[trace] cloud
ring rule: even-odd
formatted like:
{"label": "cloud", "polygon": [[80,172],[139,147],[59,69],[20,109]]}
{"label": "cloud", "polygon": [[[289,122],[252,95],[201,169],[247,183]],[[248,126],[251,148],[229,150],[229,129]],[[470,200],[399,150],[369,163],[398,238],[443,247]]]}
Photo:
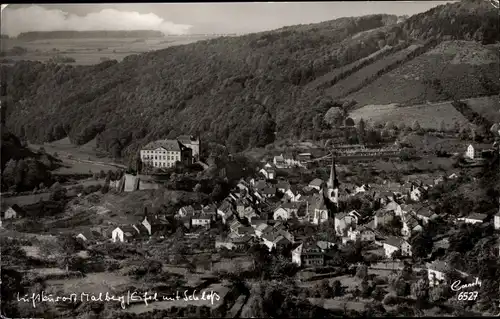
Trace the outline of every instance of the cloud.
{"label": "cloud", "polygon": [[155,30],[163,32],[165,34],[187,34],[192,25],[178,24],[167,21],[153,13],[143,14],[131,11],[121,11],[114,9],[104,9],[98,12],[90,13],[84,16],[80,16],[55,9],[46,9],[39,6],[24,7],[26,8],[6,9],[2,14],[2,33],[12,36],[16,36],[23,32],[34,31],[59,31],[70,30],[74,31],[117,30]]}

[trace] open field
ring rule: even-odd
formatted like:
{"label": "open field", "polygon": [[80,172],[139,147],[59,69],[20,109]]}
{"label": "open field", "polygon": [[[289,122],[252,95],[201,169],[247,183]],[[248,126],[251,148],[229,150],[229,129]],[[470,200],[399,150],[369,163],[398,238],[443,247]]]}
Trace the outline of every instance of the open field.
{"label": "open field", "polygon": [[96,148],[96,141],[94,139],[86,144],[79,146],[71,143],[68,137],[49,143],[42,144],[44,145],[28,144],[31,149],[37,150],[43,147],[47,153],[52,154],[57,153],[57,157],[63,161],[64,166],[54,171],[55,174],[82,174],[97,173],[101,171],[115,170],[119,169],[115,166],[120,164],[113,164],[113,160],[109,157],[99,157],[97,156],[99,152]]}
{"label": "open field", "polygon": [[440,124],[443,120],[447,129],[452,129],[457,122],[460,127],[472,125],[461,113],[456,110],[450,102],[440,102],[402,107],[395,104],[381,105],[367,105],[351,112],[350,116],[357,122],[362,118],[374,123],[385,123],[390,121],[397,125],[403,123],[410,128],[414,121],[418,121],[421,127],[425,129],[440,129]]}
{"label": "open field", "polygon": [[389,68],[408,59],[408,56],[423,47],[419,45],[412,45],[407,48],[389,55],[382,59],[376,61],[364,67],[338,82],[326,90],[326,94],[330,95],[335,98],[340,98],[358,90],[363,87],[366,82],[376,78],[380,74]]}
{"label": "open field", "polygon": [[464,100],[471,109],[477,113],[481,115],[488,120],[492,122],[500,122],[500,104],[498,94],[493,96],[489,96],[477,98],[468,99]]}
{"label": "open field", "polygon": [[6,54],[5,59],[14,61],[27,60],[46,62],[54,56],[60,55],[74,58],[76,62],[68,64],[86,65],[90,65],[99,63],[106,59],[115,59],[119,61],[123,60],[126,56],[150,51],[163,49],[177,45],[183,45],[202,40],[213,38],[213,36],[203,36],[176,36],[145,39],[124,38],[88,39],[51,39],[30,41],[26,41],[15,39],[2,39],[2,44],[1,51],[6,53],[15,46],[27,49],[27,53],[20,56],[14,56]]}
{"label": "open field", "polygon": [[[450,95],[456,98],[461,99],[494,94],[494,89],[485,83],[498,83],[499,74],[498,61],[498,49],[488,47],[472,41],[444,41],[436,47],[389,72],[381,76],[374,81],[365,85],[357,91],[347,95],[347,99],[357,101],[359,105],[399,103],[407,105],[425,103],[429,101],[438,101],[448,99]],[[437,87],[432,83],[438,83]]]}
{"label": "open field", "polygon": [[120,291],[124,286],[132,283],[130,277],[121,275],[115,272],[105,272],[101,273],[91,273],[82,278],[61,279],[55,280],[47,280],[47,287],[52,287],[57,291],[61,291],[68,294],[73,293],[79,294],[83,292],[97,294],[101,292],[109,292]]}
{"label": "open field", "polygon": [[15,204],[22,206],[34,204],[38,203],[40,201],[48,201],[50,198],[51,194],[49,191],[48,193],[44,193],[29,195],[20,196],[6,197],[2,197],[2,206],[7,205],[7,206],[11,206]]}

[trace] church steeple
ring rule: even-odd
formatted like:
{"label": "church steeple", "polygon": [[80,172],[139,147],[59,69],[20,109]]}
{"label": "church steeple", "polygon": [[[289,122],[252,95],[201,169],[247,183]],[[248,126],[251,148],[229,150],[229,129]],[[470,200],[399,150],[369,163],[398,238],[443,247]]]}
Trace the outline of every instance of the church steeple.
{"label": "church steeple", "polygon": [[332,162],[331,166],[330,177],[327,185],[329,189],[338,189],[339,185],[339,180],[338,182],[336,171],[335,158],[333,154],[332,155]]}

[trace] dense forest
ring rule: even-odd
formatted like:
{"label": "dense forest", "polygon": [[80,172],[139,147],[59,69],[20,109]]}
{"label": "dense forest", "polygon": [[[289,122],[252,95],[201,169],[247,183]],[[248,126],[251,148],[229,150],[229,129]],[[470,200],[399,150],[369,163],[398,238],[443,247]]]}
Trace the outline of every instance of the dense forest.
{"label": "dense forest", "polygon": [[[96,138],[99,147],[117,156],[132,157],[142,144],[161,138],[173,138],[181,134],[200,134],[204,140],[219,141],[235,152],[254,146],[260,147],[281,138],[312,138],[333,127],[322,120],[332,106],[352,106],[352,102],[339,100],[338,96],[329,95],[324,85],[312,86],[308,84],[342,67],[350,66],[335,76],[327,85],[332,85],[355,72],[356,89],[422,53],[423,49],[367,71],[371,62],[384,61],[386,54],[418,44],[427,50],[446,40],[461,40],[474,41],[484,45],[496,43],[498,35],[498,12],[483,1],[468,1],[439,6],[398,23],[398,17],[389,15],[374,15],[352,18],[343,18],[316,24],[293,26],[271,31],[236,37],[223,37],[126,57],[122,62],[108,61],[92,66],[76,66],[24,61],[18,63],[11,67],[2,66],[5,76],[1,83],[6,86],[7,125],[17,135],[32,142],[52,141],[69,136],[73,143],[82,144]],[[496,94],[500,88],[496,65],[475,66],[474,76],[485,77],[476,81],[488,87],[479,94]],[[437,98],[472,97],[477,95],[477,86],[462,85]],[[439,75],[434,75],[432,81],[421,79],[422,83],[431,86]],[[424,102],[428,97],[422,94],[421,98]]]}

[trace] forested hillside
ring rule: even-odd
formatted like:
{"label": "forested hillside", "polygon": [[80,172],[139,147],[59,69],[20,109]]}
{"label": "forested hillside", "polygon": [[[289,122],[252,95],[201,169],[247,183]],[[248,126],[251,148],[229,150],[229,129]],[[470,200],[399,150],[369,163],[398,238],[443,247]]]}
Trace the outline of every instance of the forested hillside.
{"label": "forested hillside", "polygon": [[[122,62],[108,61],[95,66],[73,66],[24,62],[2,69],[7,76],[4,80],[7,86],[8,126],[18,134],[34,142],[58,140],[68,135],[73,143],[82,144],[96,137],[98,146],[120,156],[131,156],[143,144],[155,139],[200,132],[204,140],[216,140],[229,146],[232,151],[239,151],[252,146],[263,146],[277,138],[292,137],[309,138],[327,127],[321,120],[332,105],[342,105],[337,96],[330,97],[329,93],[338,81],[349,81],[349,76],[354,76],[357,82],[349,85],[348,94],[353,94],[386,73],[404,66],[413,59],[425,57],[423,49],[403,60],[397,57],[387,63],[385,59],[413,45],[422,46],[428,51],[444,40],[459,40],[478,41],[478,45],[495,43],[498,32],[498,12],[483,2],[468,1],[441,6],[412,17],[398,24],[396,16],[376,15],[354,18],[344,18],[316,24],[294,26],[272,31],[236,37],[224,37],[128,57]],[[447,91],[447,98],[459,93],[461,97],[472,97],[478,94],[475,87],[463,86]],[[482,81],[483,72],[475,72],[476,81],[485,85],[487,91],[498,88],[498,77]],[[329,79],[316,85],[309,85],[321,77]],[[345,71],[338,73],[336,69],[350,65]],[[373,67],[374,62],[384,64]],[[499,65],[497,60],[490,68]],[[425,92],[420,98],[426,100]],[[422,83],[430,80],[421,78]]]}

